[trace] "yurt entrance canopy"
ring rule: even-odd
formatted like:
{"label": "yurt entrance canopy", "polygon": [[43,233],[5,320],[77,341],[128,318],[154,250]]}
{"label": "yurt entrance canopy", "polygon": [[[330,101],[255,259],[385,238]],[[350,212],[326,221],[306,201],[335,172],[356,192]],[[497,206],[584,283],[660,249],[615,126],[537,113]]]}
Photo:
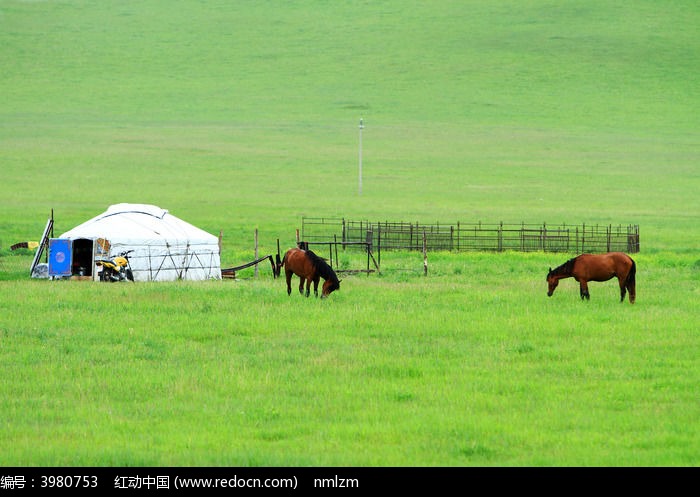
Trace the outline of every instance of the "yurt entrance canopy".
{"label": "yurt entrance canopy", "polygon": [[168,211],[154,205],[122,203],[110,206],[105,212],[60,235],[60,239],[71,239],[73,268],[95,278],[99,267],[95,266],[95,257],[115,256],[130,249],[129,259],[135,281],[164,281],[221,279],[220,251],[218,238],[172,215]]}

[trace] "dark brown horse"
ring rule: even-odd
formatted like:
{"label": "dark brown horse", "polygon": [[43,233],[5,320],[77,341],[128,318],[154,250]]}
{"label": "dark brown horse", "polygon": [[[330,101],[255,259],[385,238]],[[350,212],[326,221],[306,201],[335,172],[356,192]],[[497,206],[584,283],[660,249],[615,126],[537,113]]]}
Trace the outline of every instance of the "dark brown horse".
{"label": "dark brown horse", "polygon": [[604,254],[582,254],[549,271],[547,275],[548,289],[547,295],[551,297],[558,284],[560,279],[572,277],[579,283],[581,299],[590,299],[588,288],[588,281],[604,282],[617,277],[619,284],[622,303],[625,298],[626,291],[629,291],[629,303],[634,304],[636,296],[636,262],[626,254],[619,252],[611,252]]}
{"label": "dark brown horse", "polygon": [[306,282],[306,289],[305,294],[308,298],[310,294],[310,286],[313,281],[314,287],[314,294],[318,297],[318,285],[321,278],[325,280],[323,284],[321,298],[324,298],[334,291],[340,289],[340,281],[332,268],[328,265],[324,259],[320,257],[310,250],[304,250],[297,248],[292,248],[286,252],[278,268],[284,267],[286,279],[288,295],[291,295],[291,280],[293,275],[297,275],[300,279],[299,288],[300,293],[304,296],[304,285]]}

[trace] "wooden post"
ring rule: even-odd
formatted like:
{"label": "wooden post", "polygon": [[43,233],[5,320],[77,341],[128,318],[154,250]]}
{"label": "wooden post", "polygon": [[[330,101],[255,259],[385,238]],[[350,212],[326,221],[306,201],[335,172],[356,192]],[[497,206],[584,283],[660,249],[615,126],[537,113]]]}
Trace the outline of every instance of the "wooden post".
{"label": "wooden post", "polygon": [[367,243],[365,247],[366,249],[367,256],[366,265],[367,269],[366,272],[367,276],[369,276],[370,268],[371,247],[370,244]]}
{"label": "wooden post", "polygon": [[428,269],[427,256],[427,243],[425,231],[423,233],[423,256],[424,262],[423,260],[424,270],[424,275],[427,276]]}
{"label": "wooden post", "polygon": [[460,250],[460,223],[458,220],[457,225],[457,252],[461,251]]}
{"label": "wooden post", "polygon": [[541,250],[546,252],[546,247],[547,233],[546,222],[543,223],[542,233],[541,246]]}
{"label": "wooden post", "polygon": [[279,239],[278,237],[277,242],[276,267],[274,273],[275,278],[279,276],[281,271],[280,264],[281,266],[280,248],[280,244]]}
{"label": "wooden post", "polygon": [[497,231],[497,251],[501,253],[503,248],[502,243],[503,243],[502,238],[502,227],[503,223],[502,220],[499,224]]}
{"label": "wooden post", "polygon": [[338,264],[338,252],[337,248],[338,244],[337,239],[337,235],[334,235],[334,243],[335,253],[336,267]]}

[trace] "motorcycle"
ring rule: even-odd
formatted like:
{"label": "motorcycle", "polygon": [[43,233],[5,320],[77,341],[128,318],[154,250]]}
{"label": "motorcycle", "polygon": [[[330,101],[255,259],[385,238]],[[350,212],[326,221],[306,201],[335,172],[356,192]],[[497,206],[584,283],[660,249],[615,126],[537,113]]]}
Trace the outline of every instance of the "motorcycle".
{"label": "motorcycle", "polygon": [[100,258],[95,260],[96,264],[102,267],[102,270],[99,274],[99,280],[102,281],[112,282],[128,280],[130,281],[134,281],[133,273],[129,261],[129,254],[134,250],[128,250],[114,257],[108,258]]}

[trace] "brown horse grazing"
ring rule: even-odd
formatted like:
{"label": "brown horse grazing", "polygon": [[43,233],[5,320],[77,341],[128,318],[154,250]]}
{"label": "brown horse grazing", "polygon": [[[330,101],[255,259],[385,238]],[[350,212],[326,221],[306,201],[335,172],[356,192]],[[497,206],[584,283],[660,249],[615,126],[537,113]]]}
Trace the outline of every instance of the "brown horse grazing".
{"label": "brown horse grazing", "polygon": [[278,268],[284,267],[286,279],[288,295],[291,295],[291,280],[293,275],[297,275],[300,279],[299,288],[300,293],[304,296],[304,283],[306,283],[306,290],[305,295],[309,298],[311,281],[314,285],[314,294],[318,297],[318,285],[321,277],[325,280],[323,285],[321,298],[324,298],[334,291],[340,289],[340,281],[332,268],[320,257],[310,250],[304,250],[297,248],[287,250]]}
{"label": "brown horse grazing", "polygon": [[625,298],[626,291],[629,290],[629,303],[634,304],[636,296],[636,262],[626,254],[619,252],[612,252],[604,254],[582,254],[549,271],[547,275],[548,289],[547,295],[551,297],[560,279],[572,277],[579,282],[581,299],[590,299],[588,288],[588,281],[604,282],[616,277],[618,278],[622,303]]}

